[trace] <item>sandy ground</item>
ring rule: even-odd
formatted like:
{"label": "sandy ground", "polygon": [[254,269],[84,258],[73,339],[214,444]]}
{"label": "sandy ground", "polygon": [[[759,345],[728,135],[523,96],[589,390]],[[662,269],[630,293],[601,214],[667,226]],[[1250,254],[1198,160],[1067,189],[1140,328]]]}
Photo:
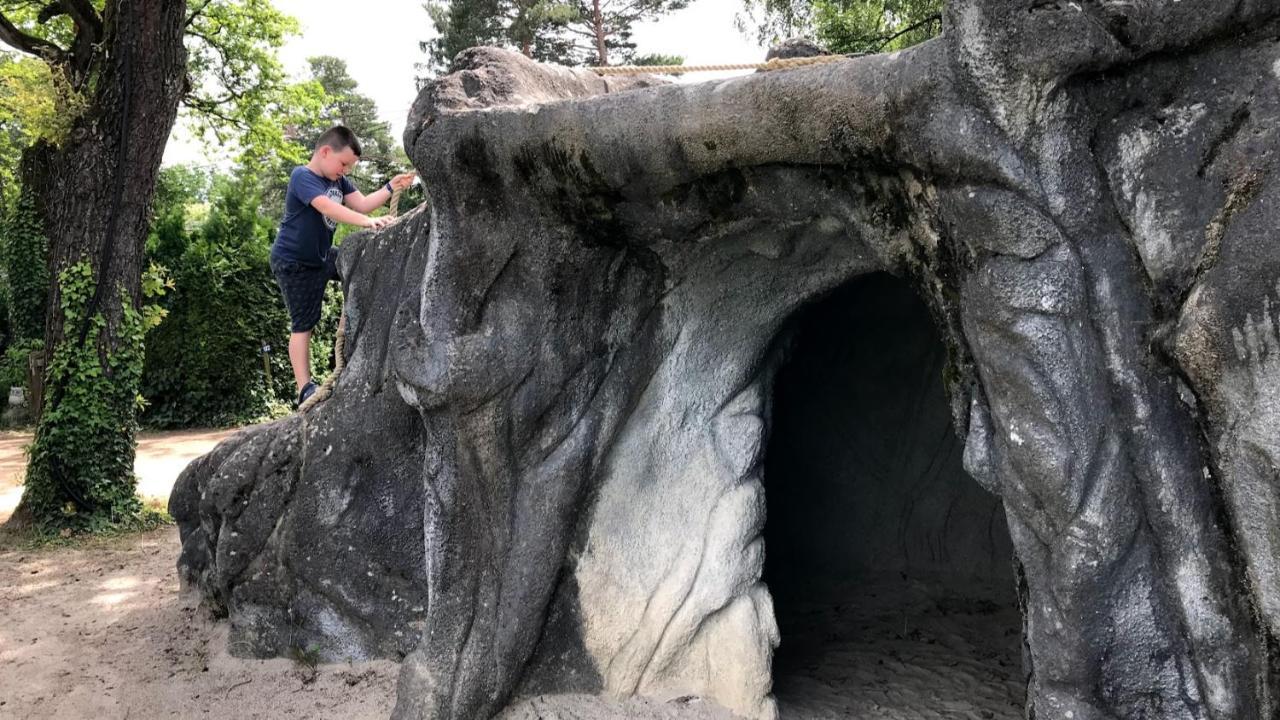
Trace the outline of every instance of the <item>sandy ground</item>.
{"label": "sandy ground", "polygon": [[[34,718],[89,718],[96,720],[200,717],[382,719],[393,709],[398,666],[390,661],[312,666],[303,659],[242,660],[227,652],[226,625],[209,618],[193,593],[181,593],[174,565],[179,547],[176,527],[142,534],[32,550],[0,547],[0,720]],[[783,720],[846,718],[885,720],[1014,720],[1023,716],[1017,609],[898,586],[887,588],[865,587],[841,593],[837,600],[805,599],[779,620],[784,643],[775,659],[775,690]],[[692,697],[666,703],[634,699],[622,703],[594,697],[564,696],[526,699],[505,711],[500,720],[732,720],[728,712]],[[137,467],[142,495],[164,501],[181,469],[231,431],[150,434],[140,438]],[[20,496],[25,434],[0,433],[0,521],[8,517]]]}
{"label": "sandy ground", "polygon": [[956,593],[929,586],[891,583],[863,585],[823,597],[791,602],[787,613],[780,615],[779,626],[783,642],[774,659],[774,690],[783,720],[817,720],[831,718],[863,718],[879,720],[1022,720],[1024,688],[1021,666],[1021,618],[1010,597],[1003,604],[969,598],[999,596],[987,591]]}
{"label": "sandy ground", "polygon": [[395,663],[385,662],[310,667],[298,660],[241,660],[226,653],[226,623],[214,623],[198,605],[194,594],[180,594],[174,565],[178,548],[177,529],[171,527],[144,534],[89,542],[79,547],[0,551],[0,693],[0,718],[57,718],[105,720],[165,718],[329,718],[349,720],[387,718],[394,702]]}
{"label": "sandy ground", "polygon": [[[209,618],[193,593],[180,593],[175,564],[179,546],[176,527],[143,534],[90,541],[74,547],[47,547],[35,550],[0,549],[0,718],[90,718],[97,720],[221,717],[256,718],[387,718],[393,704],[397,666],[390,662],[310,667],[303,660],[241,660],[227,653],[226,626]],[[176,477],[190,460],[206,452],[234,431],[146,433],[140,437],[135,467],[142,496],[165,503]],[[28,433],[4,433],[0,435],[0,522],[7,518],[19,501]]]}

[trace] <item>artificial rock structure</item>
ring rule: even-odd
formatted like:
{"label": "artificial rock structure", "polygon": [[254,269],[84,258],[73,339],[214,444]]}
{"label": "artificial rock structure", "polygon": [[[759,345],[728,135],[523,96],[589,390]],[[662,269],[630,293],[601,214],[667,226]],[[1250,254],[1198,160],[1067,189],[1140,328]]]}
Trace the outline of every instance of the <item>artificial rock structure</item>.
{"label": "artificial rock structure", "polygon": [[[771,586],[813,553],[785,532],[775,544],[797,562],[764,574],[772,522],[846,502],[849,527],[829,523],[810,546],[855,548],[826,555],[820,566],[888,564],[894,573],[933,577],[957,572],[1017,590],[1027,713],[1039,718],[1273,718],[1280,625],[1280,190],[1275,173],[1280,125],[1280,5],[1272,0],[1084,1],[956,0],[947,6],[944,36],[908,51],[695,85],[608,81],[495,50],[472,50],[417,99],[404,139],[434,201],[385,232],[352,236],[344,247],[348,364],[330,399],[309,413],[239,433],[185,471],[170,506],[184,538],[179,570],[232,619],[234,650],[264,656],[318,643],[326,657],[403,657],[396,718],[487,718],[521,694],[565,692],[709,698],[748,718],[773,717],[771,656],[780,639]],[[842,489],[866,476],[859,451],[826,463],[840,479],[779,505],[805,439],[868,415],[795,403],[876,368],[881,335],[830,353],[854,363],[828,384],[807,371],[779,379],[802,352],[805,322],[834,337],[863,326],[894,332],[923,325],[939,344],[897,344],[903,388],[937,382],[942,412],[893,420],[963,466],[968,475],[914,462],[911,446],[880,454],[915,480],[878,484],[852,500]],[[862,308],[901,306],[903,291],[920,307],[857,326]],[[990,531],[984,542],[949,525],[967,519]],[[898,403],[877,389],[861,395],[877,406]],[[902,529],[933,519],[922,542]],[[969,487],[934,491],[951,474]],[[885,442],[849,445],[880,453]]]}

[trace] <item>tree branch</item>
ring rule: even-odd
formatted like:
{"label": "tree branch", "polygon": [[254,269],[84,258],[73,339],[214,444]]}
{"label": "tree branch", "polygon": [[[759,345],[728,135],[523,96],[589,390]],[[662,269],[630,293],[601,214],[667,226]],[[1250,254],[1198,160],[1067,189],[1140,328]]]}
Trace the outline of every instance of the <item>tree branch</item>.
{"label": "tree branch", "polygon": [[941,13],[934,13],[917,22],[910,25],[888,36],[881,36],[875,39],[880,41],[879,48],[882,48],[903,35],[931,24],[941,22]]}
{"label": "tree branch", "polygon": [[184,24],[184,28],[189,28],[198,17],[202,14],[205,9],[213,0],[204,0],[199,6],[194,9],[188,17]]}
{"label": "tree branch", "polygon": [[18,50],[41,58],[52,65],[64,65],[68,63],[69,57],[66,50],[51,42],[25,34],[14,25],[4,14],[0,12],[0,41]]}
{"label": "tree branch", "polygon": [[59,0],[59,4],[73,20],[83,33],[87,34],[92,42],[96,42],[102,38],[103,32],[103,21],[94,8],[88,0]]}
{"label": "tree branch", "polygon": [[[248,125],[244,120],[232,116],[220,110],[222,103],[218,101],[197,96],[189,92],[183,99],[183,103],[192,111],[218,119],[230,126],[242,129],[246,129]],[[217,128],[213,127],[215,133],[219,132]]]}

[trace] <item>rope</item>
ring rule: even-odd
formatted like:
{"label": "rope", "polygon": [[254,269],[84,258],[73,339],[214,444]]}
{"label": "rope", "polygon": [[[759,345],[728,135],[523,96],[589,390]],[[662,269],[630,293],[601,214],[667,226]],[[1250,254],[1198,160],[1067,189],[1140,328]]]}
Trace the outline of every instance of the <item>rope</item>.
{"label": "rope", "polygon": [[399,188],[394,190],[389,201],[389,208],[388,213],[390,217],[396,217],[398,214],[398,207],[403,190],[403,188]]}
{"label": "rope", "polygon": [[653,74],[681,74],[699,72],[712,72],[738,70],[762,70],[769,71],[834,62],[848,59],[843,55],[822,55],[816,56],[789,58],[777,58],[761,63],[749,63],[706,65],[665,65],[643,66],[612,66],[594,67],[588,68],[601,76]]}
{"label": "rope", "polygon": [[[335,362],[333,372],[317,390],[297,408],[299,413],[304,413],[330,396],[338,378],[345,366],[345,336],[346,322],[345,299],[335,337]],[[391,218],[398,216],[398,208],[403,188],[393,190],[389,203],[388,214]]]}

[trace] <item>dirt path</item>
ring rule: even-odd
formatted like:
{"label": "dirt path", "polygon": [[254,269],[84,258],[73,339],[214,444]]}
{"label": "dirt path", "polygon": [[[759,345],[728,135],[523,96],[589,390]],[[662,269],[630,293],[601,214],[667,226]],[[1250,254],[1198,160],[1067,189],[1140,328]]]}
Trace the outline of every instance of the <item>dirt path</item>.
{"label": "dirt path", "polygon": [[[224,430],[170,431],[144,433],[139,436],[137,453],[134,468],[139,477],[138,493],[145,499],[166,502],[174,482],[181,471],[191,460],[211,450],[218,442],[234,433],[234,429]],[[32,440],[31,432],[0,432],[0,524],[8,519],[20,500],[26,464],[26,448]]]}

